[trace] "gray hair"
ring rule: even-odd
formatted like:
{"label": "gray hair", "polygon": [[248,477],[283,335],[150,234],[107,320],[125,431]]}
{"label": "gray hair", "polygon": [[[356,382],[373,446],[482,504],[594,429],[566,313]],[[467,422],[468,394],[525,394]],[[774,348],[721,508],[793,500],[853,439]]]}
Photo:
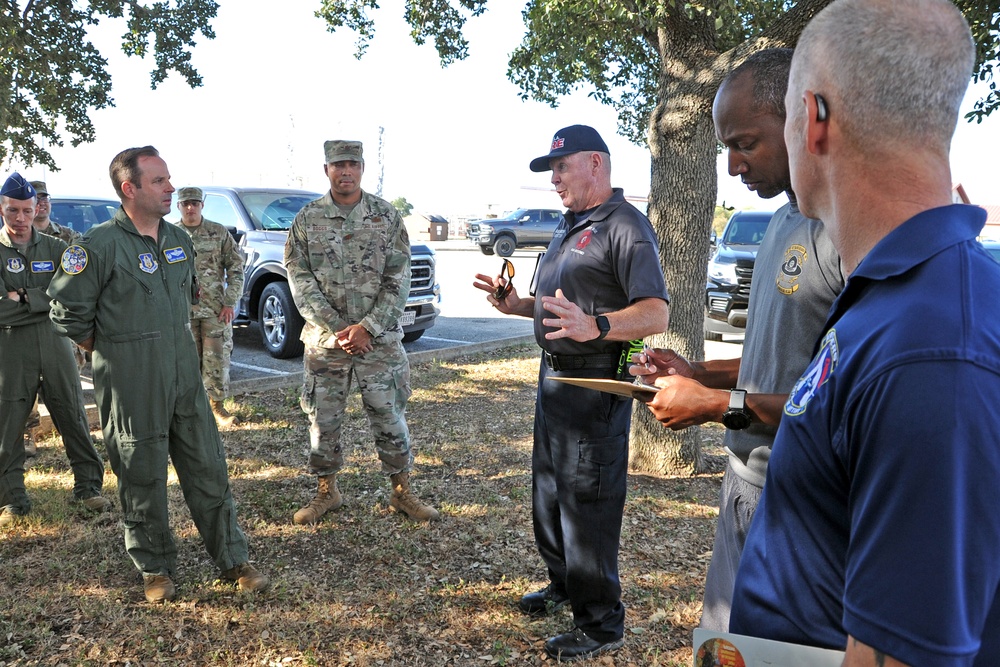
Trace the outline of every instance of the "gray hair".
{"label": "gray hair", "polygon": [[915,142],[947,152],[956,126],[960,106],[971,77],[975,60],[975,47],[968,24],[956,6],[947,0],[837,0],[816,15],[802,33],[796,52],[793,76],[824,97],[846,136],[857,146],[873,147]]}
{"label": "gray hair", "polygon": [[754,108],[782,118],[786,118],[785,99],[793,53],[793,49],[783,48],[769,48],[754,53],[730,73],[722,82],[722,86],[734,81],[745,75],[753,76],[753,102]]}

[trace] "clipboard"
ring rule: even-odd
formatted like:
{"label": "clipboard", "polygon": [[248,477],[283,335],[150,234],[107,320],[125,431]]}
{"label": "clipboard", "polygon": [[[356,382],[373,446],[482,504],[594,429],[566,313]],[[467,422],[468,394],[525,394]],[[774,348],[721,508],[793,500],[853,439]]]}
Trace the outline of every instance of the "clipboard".
{"label": "clipboard", "polygon": [[659,389],[657,387],[648,385],[609,379],[558,377],[549,376],[546,379],[613,394],[629,397],[642,402],[647,402],[651,401]]}

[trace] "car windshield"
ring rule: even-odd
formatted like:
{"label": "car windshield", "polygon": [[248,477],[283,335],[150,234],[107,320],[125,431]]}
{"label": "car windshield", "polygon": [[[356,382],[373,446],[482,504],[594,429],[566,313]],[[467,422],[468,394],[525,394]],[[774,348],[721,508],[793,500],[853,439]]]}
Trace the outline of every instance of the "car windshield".
{"label": "car windshield", "polygon": [[82,234],[93,226],[111,219],[119,208],[120,202],[112,200],[64,199],[51,199],[50,220],[62,226],[69,227]]}
{"label": "car windshield", "polygon": [[519,209],[512,212],[506,214],[497,220],[510,221],[518,221],[521,217],[527,213],[527,209]]}
{"label": "car windshield", "polygon": [[731,245],[737,244],[748,245],[760,245],[770,221],[770,215],[754,216],[742,215],[738,218],[731,221],[727,228],[724,243]]}
{"label": "car windshield", "polygon": [[240,193],[239,197],[251,217],[256,228],[264,230],[289,230],[296,215],[307,203],[322,196],[318,194],[257,191]]}

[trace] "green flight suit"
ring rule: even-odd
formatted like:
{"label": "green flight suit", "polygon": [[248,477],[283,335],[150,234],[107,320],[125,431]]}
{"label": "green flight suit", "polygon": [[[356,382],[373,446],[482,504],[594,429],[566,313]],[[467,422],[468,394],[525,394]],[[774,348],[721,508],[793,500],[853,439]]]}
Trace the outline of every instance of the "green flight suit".
{"label": "green flight suit", "polygon": [[200,375],[198,358],[189,323],[190,306],[195,302],[194,253],[188,234],[161,219],[158,231],[159,242],[140,234],[121,207],[112,220],[92,228],[79,244],[68,247],[47,293],[53,299],[51,317],[57,331],[80,343],[94,336],[93,365],[95,392],[109,458],[118,481],[125,523],[126,550],[142,573],[174,575],[177,549],[168,524],[167,473],[168,455],[175,468],[188,507],[207,550],[221,571],[248,561],[247,541],[236,520],[224,450]]}
{"label": "green flight suit", "polygon": [[[104,464],[91,439],[79,374],[69,341],[57,335],[49,320],[49,302],[45,291],[55,273],[66,243],[33,230],[23,254],[14,248],[6,230],[0,228],[0,275],[2,279],[0,306],[0,507],[12,505],[25,513],[32,507],[24,486],[24,451],[22,434],[30,411],[40,388],[53,421],[60,433],[74,474],[74,496],[80,500],[99,495],[103,486]],[[6,294],[23,287],[27,290],[28,304],[6,298]]]}

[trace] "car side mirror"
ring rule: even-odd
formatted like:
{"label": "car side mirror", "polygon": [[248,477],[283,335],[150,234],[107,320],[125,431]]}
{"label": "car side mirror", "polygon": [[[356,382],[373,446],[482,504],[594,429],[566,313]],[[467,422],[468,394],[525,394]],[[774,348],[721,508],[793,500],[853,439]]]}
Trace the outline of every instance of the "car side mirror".
{"label": "car side mirror", "polygon": [[245,232],[238,230],[236,226],[227,226],[226,228],[237,243],[238,245],[245,235]]}
{"label": "car side mirror", "polygon": [[522,224],[530,220],[530,216],[529,215],[525,215],[519,220],[519,224]]}

